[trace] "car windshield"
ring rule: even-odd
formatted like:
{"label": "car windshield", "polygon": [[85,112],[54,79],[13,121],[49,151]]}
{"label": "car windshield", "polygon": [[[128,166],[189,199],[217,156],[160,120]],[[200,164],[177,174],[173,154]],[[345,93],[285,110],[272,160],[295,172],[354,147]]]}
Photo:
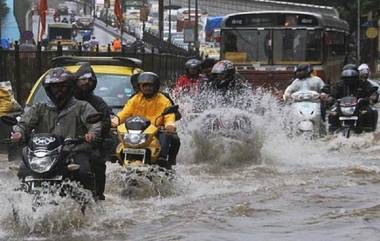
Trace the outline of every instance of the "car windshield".
{"label": "car windshield", "polygon": [[[125,104],[127,100],[134,92],[132,86],[130,82],[130,76],[122,75],[105,74],[97,73],[97,86],[94,92],[98,96],[102,97],[109,107],[114,108],[121,108]],[[48,98],[46,94],[44,89],[41,84],[39,84],[35,93],[32,98],[31,102],[32,104],[44,102],[47,102]]]}

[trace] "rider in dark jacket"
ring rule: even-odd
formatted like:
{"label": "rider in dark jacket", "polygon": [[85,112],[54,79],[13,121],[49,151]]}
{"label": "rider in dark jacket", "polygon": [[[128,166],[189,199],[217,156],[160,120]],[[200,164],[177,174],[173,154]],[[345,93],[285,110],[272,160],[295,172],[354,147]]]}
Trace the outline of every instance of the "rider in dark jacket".
{"label": "rider in dark jacket", "polygon": [[[80,136],[84,136],[87,143],[81,144],[75,147],[74,162],[80,165],[78,173],[78,179],[84,187],[93,191],[94,187],[92,172],[90,166],[90,153],[93,149],[91,144],[100,133],[101,128],[99,123],[93,124],[86,123],[86,118],[90,115],[96,113],[96,110],[87,102],[77,100],[73,98],[73,94],[75,87],[75,79],[73,75],[62,67],[58,67],[51,70],[43,77],[42,84],[49,98],[48,103],[38,103],[29,108],[22,116],[17,126],[15,126],[11,138],[14,142],[20,142],[29,138],[33,130],[36,133],[50,133],[67,138],[76,138]],[[18,174],[21,179],[29,175],[28,170],[22,162]]]}
{"label": "rider in dark jacket", "polygon": [[[331,95],[333,97],[333,101],[340,99],[346,96],[355,96],[359,101],[360,110],[360,114],[358,122],[358,126],[363,129],[373,131],[376,129],[378,116],[378,112],[370,106],[370,98],[374,99],[370,96],[377,95],[377,88],[373,85],[367,80],[360,80],[358,71],[356,66],[350,64],[343,67],[343,70],[341,74],[341,80],[336,83],[335,87],[332,88]],[[339,119],[339,115],[330,115],[329,118],[330,127],[330,131],[334,131],[340,127]],[[376,100],[377,103],[377,97]]]}
{"label": "rider in dark jacket", "polygon": [[76,79],[76,83],[75,98],[87,102],[96,109],[96,110],[104,115],[103,119],[101,123],[101,140],[99,144],[100,155],[93,155],[92,159],[93,159],[92,167],[94,171],[95,175],[96,187],[96,193],[99,200],[105,200],[104,193],[106,177],[105,173],[106,171],[106,159],[109,155],[114,153],[108,153],[113,148],[109,148],[104,140],[110,140],[110,126],[111,128],[110,115],[113,114],[111,109],[102,98],[94,94],[94,90],[97,84],[97,78],[94,72],[89,63],[86,62],[82,64],[75,74]]}

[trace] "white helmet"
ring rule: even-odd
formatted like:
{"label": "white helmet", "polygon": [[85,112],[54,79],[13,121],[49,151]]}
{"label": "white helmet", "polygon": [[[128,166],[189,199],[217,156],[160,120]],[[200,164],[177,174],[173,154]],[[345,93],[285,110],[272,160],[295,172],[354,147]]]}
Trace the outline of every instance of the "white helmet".
{"label": "white helmet", "polygon": [[367,64],[364,63],[362,64],[358,67],[359,75],[360,77],[364,77],[364,79],[368,78],[370,72],[369,67]]}

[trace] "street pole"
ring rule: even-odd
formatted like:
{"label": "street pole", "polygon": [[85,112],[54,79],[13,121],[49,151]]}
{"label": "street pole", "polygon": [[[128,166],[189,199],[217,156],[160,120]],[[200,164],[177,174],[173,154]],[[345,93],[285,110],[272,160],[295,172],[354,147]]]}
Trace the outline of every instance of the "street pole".
{"label": "street pole", "polygon": [[171,43],[171,0],[169,0],[169,32],[167,41],[170,43]]}
{"label": "street pole", "polygon": [[361,48],[360,35],[360,21],[361,9],[361,5],[360,0],[357,0],[357,65],[361,64],[360,63],[361,56],[360,46]]}
{"label": "street pole", "polygon": [[197,55],[199,52],[199,45],[198,40],[199,42],[198,31],[198,0],[195,0],[195,16],[194,37],[194,42]]}
{"label": "street pole", "polygon": [[[191,13],[190,12],[191,8],[191,4],[190,0],[188,0],[188,23],[190,27],[191,21]],[[189,52],[191,47],[191,42],[189,42],[188,47]],[[187,28],[187,25],[186,26]]]}
{"label": "street pole", "polygon": [[164,26],[163,22],[164,18],[164,2],[163,0],[159,0],[158,3],[159,19],[159,38],[161,43],[163,39],[163,32]]}

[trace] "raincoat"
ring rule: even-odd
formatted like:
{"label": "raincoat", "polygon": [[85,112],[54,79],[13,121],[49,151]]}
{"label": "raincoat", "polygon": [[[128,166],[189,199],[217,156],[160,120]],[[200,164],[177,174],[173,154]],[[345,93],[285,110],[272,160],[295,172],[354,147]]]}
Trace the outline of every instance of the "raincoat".
{"label": "raincoat", "polygon": [[[117,115],[120,119],[120,123],[124,123],[127,118],[133,116],[143,116],[151,121],[152,124],[155,124],[156,117],[159,117],[165,108],[172,106],[172,104],[170,100],[162,94],[158,93],[151,98],[145,98],[142,92],[140,92],[128,100],[122,111],[120,111]],[[155,126],[160,126],[175,125],[175,114],[169,114],[164,116],[164,118],[158,118]]]}

